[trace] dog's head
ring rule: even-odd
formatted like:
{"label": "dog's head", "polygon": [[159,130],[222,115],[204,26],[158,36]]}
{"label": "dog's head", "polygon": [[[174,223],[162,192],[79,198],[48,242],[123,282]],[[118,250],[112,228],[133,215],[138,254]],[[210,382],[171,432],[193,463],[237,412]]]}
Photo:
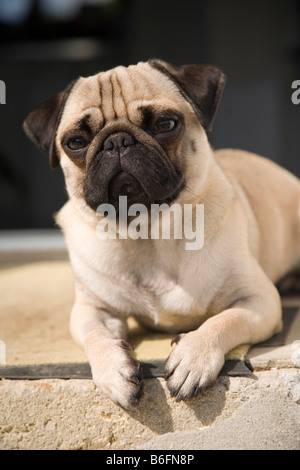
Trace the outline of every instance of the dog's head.
{"label": "dog's head", "polygon": [[102,203],[112,203],[117,209],[119,196],[127,196],[129,205],[136,202],[146,204],[174,201],[189,184],[194,173],[205,173],[205,157],[208,147],[204,130],[210,130],[226,78],[218,68],[206,65],[173,66],[157,59],[127,67],[120,67],[86,78],[79,78],[65,90],[32,111],[24,122],[24,130],[40,150],[50,156],[50,166],[55,169],[60,163],[64,172],[69,196],[84,203],[94,210]]}

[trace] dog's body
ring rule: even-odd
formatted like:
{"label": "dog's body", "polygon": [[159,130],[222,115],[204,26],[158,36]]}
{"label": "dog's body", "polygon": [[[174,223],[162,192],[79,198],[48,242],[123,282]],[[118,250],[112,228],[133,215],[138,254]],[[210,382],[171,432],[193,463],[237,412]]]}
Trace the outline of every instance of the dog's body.
{"label": "dog's body", "polygon": [[[84,79],[80,79],[65,92],[30,115],[25,124],[26,132],[42,150],[49,153],[53,168],[59,161],[63,170],[70,199],[57,216],[57,221],[64,231],[75,276],[76,298],[71,317],[71,330],[74,338],[84,349],[90,362],[95,383],[115,401],[126,408],[135,404],[141,388],[139,364],[131,358],[126,340],[126,317],[133,315],[151,327],[178,333],[187,332],[175,338],[176,346],[166,362],[166,377],[170,391],[178,400],[195,395],[214,381],[223,364],[225,354],[237,345],[262,341],[281,329],[281,306],[279,294],[274,285],[286,275],[300,269],[300,183],[298,179],[268,160],[243,151],[227,150],[213,152],[207,141],[205,130],[210,128],[224,83],[224,75],[212,67],[194,66],[174,67],[157,60],[126,68],[121,67]],[[142,202],[148,206],[155,201],[181,204],[204,204],[204,247],[198,251],[186,251],[184,239],[129,239],[102,240],[96,235],[99,218],[94,211],[100,203],[110,203],[118,210],[117,195],[127,194],[132,203]]]}

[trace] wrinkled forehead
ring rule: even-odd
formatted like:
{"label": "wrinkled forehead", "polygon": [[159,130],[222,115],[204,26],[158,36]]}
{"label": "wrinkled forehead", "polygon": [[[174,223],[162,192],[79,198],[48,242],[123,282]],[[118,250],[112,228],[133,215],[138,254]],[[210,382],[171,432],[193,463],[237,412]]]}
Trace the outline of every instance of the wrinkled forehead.
{"label": "wrinkled forehead", "polygon": [[187,104],[185,100],[180,93],[177,87],[167,76],[151,67],[148,63],[139,63],[138,65],[130,66],[127,68],[121,66],[111,70],[86,78],[79,78],[75,84],[65,106],[59,129],[59,133],[64,132],[65,128],[69,128],[74,124],[88,116],[92,118],[91,121],[100,126],[109,121],[119,118],[125,118],[137,124],[138,114],[139,108],[150,106],[167,107],[165,108],[179,109]]}

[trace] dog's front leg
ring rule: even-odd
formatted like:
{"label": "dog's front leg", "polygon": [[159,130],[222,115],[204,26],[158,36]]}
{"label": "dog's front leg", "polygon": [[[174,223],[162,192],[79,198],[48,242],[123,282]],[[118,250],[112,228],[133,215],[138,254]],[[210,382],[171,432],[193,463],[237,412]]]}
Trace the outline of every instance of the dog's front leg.
{"label": "dog's front leg", "polygon": [[195,396],[200,392],[213,384],[225,361],[225,356],[229,351],[242,344],[253,344],[264,340],[281,330],[281,305],[278,293],[274,286],[267,280],[257,289],[261,294],[252,294],[236,302],[227,309],[205,321],[197,330],[178,336],[172,341],[177,344],[171,353],[165,365],[165,378],[172,397],[176,395],[176,401],[178,401]]}
{"label": "dog's front leg", "polygon": [[104,309],[97,308],[85,298],[81,295],[77,293],[77,297],[71,313],[70,326],[71,333],[76,342],[83,348],[90,364],[92,372],[93,379],[98,388],[111,398],[115,403],[126,409],[129,409],[135,406],[141,393],[142,381],[141,383],[142,376],[140,364],[131,357],[130,352],[132,348],[126,340],[126,326],[125,321],[121,319],[108,314]]}

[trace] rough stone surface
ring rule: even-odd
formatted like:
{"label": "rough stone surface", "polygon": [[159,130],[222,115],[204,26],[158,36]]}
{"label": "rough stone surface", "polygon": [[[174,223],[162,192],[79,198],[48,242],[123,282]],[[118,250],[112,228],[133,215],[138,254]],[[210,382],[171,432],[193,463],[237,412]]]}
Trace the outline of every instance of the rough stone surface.
{"label": "rough stone surface", "polygon": [[53,379],[33,381],[0,380],[0,449],[132,449],[300,449],[300,413],[299,398],[300,370],[294,368],[254,372],[253,377],[220,377],[214,387],[195,399],[177,403],[170,397],[163,379],[145,379],[144,394],[137,409],[128,412],[115,405],[97,390],[91,380],[63,380]]}
{"label": "rough stone surface", "polygon": [[140,448],[145,449],[167,449],[194,450],[198,449],[225,450],[231,449],[238,450],[287,450],[300,448],[300,431],[299,424],[300,420],[299,411],[287,398],[272,392],[269,396],[261,397],[252,397],[236,410],[231,417],[219,421],[215,424],[202,430],[183,433],[166,434],[158,438],[155,438]]}

